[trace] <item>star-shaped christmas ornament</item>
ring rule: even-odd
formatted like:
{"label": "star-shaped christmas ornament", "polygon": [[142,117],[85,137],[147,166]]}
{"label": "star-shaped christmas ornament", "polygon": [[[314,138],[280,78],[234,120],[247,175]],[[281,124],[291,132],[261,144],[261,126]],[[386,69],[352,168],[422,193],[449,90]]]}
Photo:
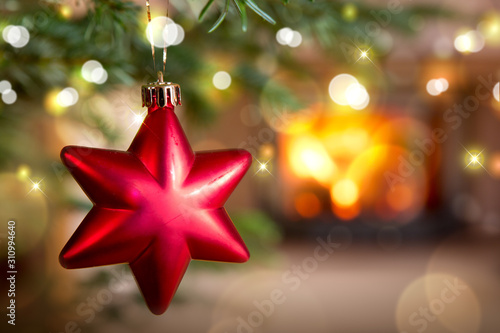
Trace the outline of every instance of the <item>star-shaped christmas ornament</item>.
{"label": "star-shaped christmas ornament", "polygon": [[170,83],[158,82],[143,87],[143,103],[148,106],[148,114],[128,150],[120,151],[71,146],[65,147],[61,153],[62,160],[94,205],[61,252],[60,261],[65,268],[80,268],[123,263],[129,264],[148,306],[153,313],[160,314],[167,310],[191,259],[230,262],[246,262],[249,258],[249,252],[226,212],[223,205],[248,169],[252,159],[250,154],[243,150],[233,150],[206,152],[193,152],[179,122],[174,113],[174,107],[180,99],[180,90],[178,86]]}

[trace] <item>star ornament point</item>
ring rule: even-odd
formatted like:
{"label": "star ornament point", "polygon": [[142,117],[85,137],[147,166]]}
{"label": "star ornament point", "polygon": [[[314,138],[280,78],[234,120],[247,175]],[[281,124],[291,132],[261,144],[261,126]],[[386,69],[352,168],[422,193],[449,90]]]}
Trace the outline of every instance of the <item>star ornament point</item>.
{"label": "star ornament point", "polygon": [[60,158],[94,205],[63,249],[59,258],[61,265],[66,268],[81,268],[124,263],[129,264],[149,308],[154,314],[162,314],[168,307],[191,260],[204,260],[243,263],[249,259],[249,252],[223,206],[230,195],[251,165],[252,156],[245,150],[230,150],[203,152],[193,152],[172,108],[167,107],[152,111],[146,117],[128,150],[122,151],[70,146],[63,148]]}

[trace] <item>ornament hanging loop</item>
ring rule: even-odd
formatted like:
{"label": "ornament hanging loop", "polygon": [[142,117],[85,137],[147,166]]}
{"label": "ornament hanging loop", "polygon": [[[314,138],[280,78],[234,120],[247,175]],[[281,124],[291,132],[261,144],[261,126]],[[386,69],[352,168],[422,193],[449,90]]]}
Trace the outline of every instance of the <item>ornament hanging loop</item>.
{"label": "ornament hanging loop", "polygon": [[156,70],[155,50],[154,40],[153,37],[153,33],[151,25],[151,15],[150,4],[149,0],[146,0],[146,6],[148,23],[148,27],[147,31],[149,32],[149,37],[151,45],[151,51],[152,55],[153,65],[154,70]]}
{"label": "ornament hanging loop", "polygon": [[[164,81],[164,76],[167,57],[167,46],[165,41],[163,53],[163,71],[161,70],[157,71],[157,81],[142,86],[141,90],[142,100],[142,106],[148,107],[149,111],[152,112],[158,108],[169,107],[173,108],[178,105],[181,105],[181,94],[180,85],[173,83]],[[155,71],[156,71],[155,50],[151,29],[148,30],[151,32],[151,42],[153,62]],[[148,17],[148,23],[151,23],[150,5],[149,0],[146,0],[147,13]],[[167,2],[167,18],[168,14],[169,0]]]}
{"label": "ornament hanging loop", "polygon": [[[156,66],[155,47],[152,28],[150,25],[151,23],[151,17],[150,0],[146,0],[146,5],[148,24],[149,38],[151,42],[151,50],[153,62],[153,67],[156,72]],[[166,70],[167,52],[167,44],[166,40],[164,40],[164,44],[162,61],[163,67],[163,72],[164,74]],[[170,0],[167,0],[167,5],[166,16],[168,19],[169,15],[169,12]],[[159,81],[163,83],[163,80]]]}

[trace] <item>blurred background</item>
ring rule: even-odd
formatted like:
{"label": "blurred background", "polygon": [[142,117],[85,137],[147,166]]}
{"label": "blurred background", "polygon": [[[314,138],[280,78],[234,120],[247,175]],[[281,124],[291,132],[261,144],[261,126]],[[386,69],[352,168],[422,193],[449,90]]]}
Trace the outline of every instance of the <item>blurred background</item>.
{"label": "blurred background", "polygon": [[[16,220],[16,326],[6,325],[8,332],[208,332],[212,333],[295,332],[471,332],[498,332],[500,328],[500,205],[496,204],[500,193],[500,99],[499,95],[500,5],[493,1],[420,1],[400,0],[342,1],[271,0],[151,1],[152,21],[148,25],[145,2],[116,0],[56,1],[4,0],[0,5],[0,222],[2,275],[7,273],[7,220]],[[225,206],[253,255],[247,264],[192,262],[168,311],[159,317],[149,313],[127,265],[71,270],[61,268],[57,255],[92,205],[61,163],[58,154],[65,144],[126,150],[147,112],[141,105],[140,85],[156,80],[164,44],[168,45],[165,79],[181,84],[184,104],[175,110],[195,151],[243,147],[255,157],[250,170]],[[8,306],[6,278],[2,280],[1,308]],[[151,42],[156,46],[156,64],[151,57]]]}

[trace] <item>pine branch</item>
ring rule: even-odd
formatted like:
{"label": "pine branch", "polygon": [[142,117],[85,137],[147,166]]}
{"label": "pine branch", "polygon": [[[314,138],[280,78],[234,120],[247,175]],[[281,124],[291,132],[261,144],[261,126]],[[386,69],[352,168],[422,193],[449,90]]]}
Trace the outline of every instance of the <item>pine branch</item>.
{"label": "pine branch", "polygon": [[[263,10],[252,0],[233,0],[233,5],[237,10],[241,18],[242,24],[242,30],[245,31],[247,30],[247,20],[246,7],[250,8],[254,12],[263,19],[271,24],[276,24],[276,21],[268,14]],[[209,31],[212,32],[218,28],[224,20],[229,10],[231,0],[225,0],[225,4],[221,13],[219,17]],[[198,18],[201,22],[210,8],[214,3],[214,0],[209,0],[200,13]]]}
{"label": "pine branch", "polygon": [[[150,50],[143,36],[144,22],[139,5],[121,0],[91,0],[87,15],[78,19],[68,20],[59,13],[60,5],[52,4],[37,8],[33,6],[16,15],[7,15],[0,19],[0,27],[10,24],[23,24],[30,30],[31,38],[26,48],[16,49],[5,43],[0,44],[0,52],[4,55],[0,60],[1,77],[12,82],[19,97],[39,104],[49,90],[72,85],[84,62],[92,58],[101,62],[109,74],[108,81],[101,85],[90,85],[88,95],[93,90],[106,90],[120,84],[133,84],[138,81],[143,82],[155,79],[150,60]],[[195,102],[189,104],[194,107],[188,110],[193,119],[213,119],[215,114],[214,107],[207,101],[206,92],[196,84],[197,78],[205,74],[207,60],[199,56],[205,50],[213,50],[214,44],[223,52],[236,55],[257,73],[254,61],[258,55],[271,52],[278,57],[281,66],[293,71],[307,71],[283,48],[278,48],[274,40],[274,34],[281,26],[290,26],[302,33],[316,38],[324,50],[338,49],[339,41],[352,39],[356,29],[374,20],[371,12],[380,8],[359,4],[357,8],[357,19],[346,23],[341,14],[344,4],[331,1],[296,0],[292,2],[278,0],[260,1],[265,13],[251,0],[229,0],[224,3],[223,17],[217,25],[220,29],[208,39],[205,33],[210,29],[203,22],[189,32],[189,36],[182,45],[169,49],[169,62],[176,66],[167,66],[169,77],[183,78],[186,83],[194,83],[185,88],[186,98]],[[409,31],[408,20],[413,14],[425,17],[449,17],[449,13],[427,7],[406,8],[394,18],[388,28],[400,31]],[[244,31],[251,26],[258,38],[242,38],[238,31],[230,25],[219,26],[223,20],[234,22],[236,18]],[[208,14],[209,8],[219,1],[209,0],[200,14],[201,20]],[[278,23],[275,28],[266,21],[256,19],[260,17],[269,18],[273,16]],[[191,19],[178,12],[175,18],[180,23]],[[41,14],[46,15],[43,24],[34,20]],[[248,9],[257,12],[259,16],[247,14]],[[296,19],[295,12],[300,12],[300,19]]]}

